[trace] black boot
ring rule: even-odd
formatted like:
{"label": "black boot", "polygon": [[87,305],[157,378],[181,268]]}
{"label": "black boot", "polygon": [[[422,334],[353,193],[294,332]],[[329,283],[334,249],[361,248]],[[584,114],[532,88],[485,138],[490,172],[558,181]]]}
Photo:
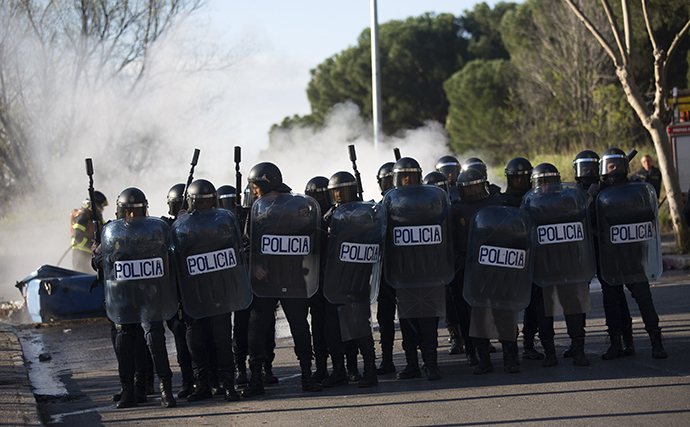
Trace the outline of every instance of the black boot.
{"label": "black boot", "polygon": [[223,395],[226,393],[225,392],[222,386],[221,386],[217,371],[215,369],[210,373],[209,378],[209,382],[211,386],[211,391],[213,395]]}
{"label": "black boot", "polygon": [[322,391],[322,387],[317,383],[313,380],[312,376],[311,367],[311,359],[306,360],[300,360],[301,376],[301,382],[302,390],[306,392],[315,392]]}
{"label": "black boot", "polygon": [[635,350],[633,338],[632,325],[629,325],[629,327],[625,326],[623,327],[621,335],[622,339],[623,348],[625,356],[632,356],[636,354],[636,350]]}
{"label": "black boot", "polygon": [[359,382],[362,378],[362,377],[358,369],[357,356],[357,352],[347,356],[347,364],[346,362],[348,377],[350,382]]}
{"label": "black boot", "polygon": [[268,363],[267,362],[264,366],[263,371],[263,379],[265,384],[277,384],[280,380],[276,377],[275,377],[272,371],[272,364]]}
{"label": "black boot", "polygon": [[542,339],[541,342],[545,352],[545,357],[542,363],[542,367],[552,367],[558,365],[558,361],[555,350],[555,344],[553,339]]}
{"label": "black boot", "polygon": [[573,365],[580,366],[589,366],[590,363],[584,351],[585,341],[584,337],[580,337],[572,339],[571,343],[571,347],[573,350]]}
{"label": "black boot", "polygon": [[541,353],[536,350],[534,346],[534,336],[523,336],[523,349],[522,358],[530,360],[543,360],[545,356]]}
{"label": "black boot", "polygon": [[315,382],[322,383],[325,379],[329,377],[327,366],[327,357],[316,357],[315,363],[316,369],[312,376]]}
{"label": "black boot", "polygon": [[121,396],[123,392],[122,387],[119,392],[115,393],[112,397],[112,400],[115,402],[119,402],[121,398]]}
{"label": "black boot", "polygon": [[333,368],[330,376],[325,379],[321,382],[321,385],[326,388],[330,388],[344,385],[348,384],[349,380],[347,373],[343,356],[341,354],[340,356],[336,355],[337,356],[332,356]]}
{"label": "black boot", "polygon": [[416,378],[421,377],[421,371],[419,365],[418,354],[416,349],[409,351],[405,351],[406,360],[407,362],[406,367],[402,371],[397,374],[397,379],[402,380]]}
{"label": "black boot", "polygon": [[193,372],[184,372],[182,375],[182,389],[178,392],[177,397],[179,399],[184,399],[188,397],[194,390],[194,379]]}
{"label": "black boot", "polygon": [[250,369],[251,375],[247,386],[242,392],[242,397],[246,398],[250,398],[255,396],[265,394],[263,379],[262,374],[262,365],[259,363],[250,363]]}
{"label": "black boot", "polygon": [[235,391],[234,376],[234,371],[229,371],[227,372],[221,372],[220,375],[224,391],[224,399],[227,401],[239,401],[241,396]]}
{"label": "black boot", "polygon": [[663,346],[662,341],[662,337],[661,333],[660,328],[656,328],[648,331],[650,338],[652,346],[652,358],[658,359],[667,358],[667,354]]}
{"label": "black boot", "polygon": [[120,409],[132,407],[137,406],[137,401],[134,390],[134,385],[132,381],[122,382],[120,399],[117,404],[117,408]]}
{"label": "black boot", "polygon": [[431,381],[435,380],[439,380],[441,377],[440,372],[438,368],[438,361],[437,357],[438,355],[437,350],[429,350],[424,352],[424,357],[427,373],[427,379]]}
{"label": "black boot", "polygon": [[208,375],[205,371],[195,376],[195,383],[194,390],[187,398],[187,402],[194,402],[206,399],[210,399],[213,395],[211,387],[209,382]]}
{"label": "black boot", "polygon": [[608,333],[609,335],[610,345],[605,353],[601,355],[602,360],[610,360],[621,357],[625,356],[624,350],[622,346],[621,337],[621,331],[613,331],[609,330]]}
{"label": "black boot", "polygon": [[518,364],[516,363],[518,356],[518,351],[517,342],[507,341],[502,341],[503,353],[504,371],[507,373],[519,373],[520,371]]}
{"label": "black boot", "polygon": [[361,380],[359,381],[358,386],[360,388],[367,388],[379,385],[378,384],[377,371],[375,360],[375,355],[373,351],[369,353],[362,353],[364,364],[363,375]]}
{"label": "black boot", "polygon": [[495,371],[494,370],[491,360],[490,351],[488,340],[479,340],[475,344],[479,358],[479,364],[474,368],[473,373],[476,374],[483,374]]}
{"label": "black boot", "polygon": [[460,333],[458,325],[448,325],[447,329],[450,337],[449,341],[451,345],[447,353],[451,355],[456,354],[460,354],[464,353],[464,341]]}
{"label": "black boot", "polygon": [[571,345],[563,352],[562,356],[565,358],[572,358],[574,355],[574,351]]}
{"label": "black boot", "polygon": [[382,360],[377,372],[378,375],[383,375],[397,372],[393,360],[393,351],[392,347],[389,348],[382,348]]}
{"label": "black boot", "polygon": [[176,407],[177,403],[174,397],[172,389],[172,378],[166,379],[161,379],[159,383],[161,394],[161,406],[169,408]]}
{"label": "black boot", "polygon": [[474,344],[471,339],[467,341],[465,341],[465,351],[467,362],[470,366],[475,366],[479,364],[479,360],[477,356],[477,352]]}
{"label": "black boot", "polygon": [[146,386],[147,381],[144,375],[140,377],[135,376],[134,381],[134,392],[137,403],[147,403],[147,393],[146,389],[147,385]]}
{"label": "black boot", "polygon": [[237,375],[235,381],[238,387],[244,387],[248,384],[249,380],[247,373],[246,358],[241,358],[241,361],[238,357],[236,360],[236,369]]}

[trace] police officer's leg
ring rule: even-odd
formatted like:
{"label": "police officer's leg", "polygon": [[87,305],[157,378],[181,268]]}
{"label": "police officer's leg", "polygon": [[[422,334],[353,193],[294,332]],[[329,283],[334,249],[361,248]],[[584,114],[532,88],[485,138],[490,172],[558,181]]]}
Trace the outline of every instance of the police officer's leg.
{"label": "police officer's leg", "polygon": [[647,281],[625,285],[631,292],[638,305],[640,313],[652,343],[652,356],[655,358],[666,358],[667,355],[663,347],[662,340],[661,329],[659,326],[659,318],[654,306],[649,285]]}
{"label": "police officer's leg", "polygon": [[348,384],[348,377],[345,365],[345,344],[342,340],[339,317],[336,304],[327,303],[326,310],[326,323],[325,327],[328,346],[330,350],[332,363],[333,365],[331,375],[322,381],[321,384],[324,387],[334,387]]}
{"label": "police officer's leg", "polygon": [[437,380],[441,378],[439,369],[438,368],[437,351],[438,343],[438,331],[439,317],[426,317],[417,319],[421,333],[420,338],[420,347],[424,356],[424,358],[428,380]]}
{"label": "police officer's leg", "polygon": [[279,382],[278,378],[273,375],[272,368],[272,364],[275,358],[275,352],[276,344],[275,337],[276,315],[277,307],[274,307],[272,322],[269,322],[265,338],[265,359],[263,367],[264,375],[264,384],[275,384]]}
{"label": "police officer's leg", "polygon": [[374,340],[372,335],[366,335],[368,336],[358,338],[354,340],[362,355],[364,364],[363,375],[357,386],[363,388],[372,387],[378,385],[375,358]]}
{"label": "police officer's leg", "polygon": [[445,294],[446,314],[445,319],[449,335],[449,341],[451,345],[448,351],[448,354],[460,354],[464,353],[464,340],[460,330],[459,322],[460,323],[456,300],[462,299],[462,282],[463,278],[459,278],[456,276],[452,282],[445,287]]}
{"label": "police officer's leg", "polygon": [[395,366],[393,360],[393,348],[395,336],[395,314],[396,308],[395,293],[395,289],[382,279],[377,302],[377,320],[379,324],[380,342],[382,357],[382,361],[377,371],[378,375],[382,375],[395,372]]}
{"label": "police officer's leg", "polygon": [[194,319],[188,316],[185,316],[187,327],[187,331],[186,335],[188,347],[189,348],[196,382],[194,390],[187,398],[188,401],[192,402],[213,397],[209,380],[209,360],[207,338],[208,338],[207,327],[207,319]]}
{"label": "police officer's leg", "polygon": [[254,297],[251,307],[248,330],[249,363],[251,374],[248,386],[242,393],[242,397],[251,397],[265,393],[264,389],[262,372],[262,368],[265,361],[265,338],[266,334],[269,329],[269,322],[273,322],[274,312],[275,306],[277,302],[277,298],[272,298]]}
{"label": "police officer's leg", "polygon": [[[541,366],[546,367],[550,367],[558,365],[558,360],[555,351],[555,343],[554,341],[555,333],[553,325],[554,317],[542,315],[539,324],[539,335],[545,352],[545,356]],[[543,309],[543,302],[542,304],[542,311]]]}
{"label": "police officer's leg", "polygon": [[[474,341],[469,335],[471,319],[471,307],[462,296],[462,288],[460,294],[460,298],[458,298],[454,301],[458,315],[460,332],[465,342],[465,352],[468,364],[473,365],[478,365],[479,363],[475,346]],[[464,273],[462,270],[455,274],[459,274],[464,278]]]}
{"label": "police officer's leg", "polygon": [[134,346],[135,368],[134,387],[135,393],[138,403],[143,403],[147,402],[147,379],[150,372],[153,376],[153,370],[150,352],[145,341],[144,331],[140,324],[135,324],[133,329],[134,333]]}
{"label": "police officer's leg", "polygon": [[193,392],[194,376],[191,359],[191,355],[188,348],[186,338],[186,325],[181,314],[180,312],[167,321],[168,326],[174,337],[177,356],[177,361],[180,368],[182,379],[182,388],[178,393],[177,398],[185,398]]}
{"label": "police officer's leg", "polygon": [[118,372],[122,389],[122,393],[116,408],[129,408],[138,404],[134,389],[135,361],[135,345],[136,325],[132,324],[127,324],[121,325],[111,324],[115,332],[114,336],[116,356],[118,361]]}
{"label": "police officer's leg", "polygon": [[523,327],[522,331],[523,335],[523,359],[540,360],[544,359],[544,355],[536,350],[534,346],[534,340],[539,328],[540,321],[542,321],[544,314],[544,304],[542,288],[532,282],[530,302],[524,311],[523,320]]}
{"label": "police officer's leg", "polygon": [[621,334],[623,314],[627,308],[627,302],[624,295],[622,286],[614,286],[609,284],[599,277],[599,280],[601,284],[603,301],[608,335],[609,335],[610,345],[606,352],[602,356],[602,360],[611,360],[625,355],[621,340]]}
{"label": "police officer's leg", "polygon": [[328,348],[325,323],[326,321],[326,306],[327,302],[324,296],[322,286],[316,292],[309,300],[311,319],[311,328],[315,360],[316,370],[313,377],[316,382],[320,383],[328,377],[327,365],[328,353]]}
{"label": "police officer's leg", "polygon": [[234,386],[234,374],[235,370],[234,361],[234,356],[232,348],[232,334],[231,313],[214,316],[210,318],[210,326],[216,350],[216,355],[218,376],[223,386],[225,399],[228,401],[235,401],[239,400],[239,396],[236,392]]}
{"label": "police officer's leg", "polygon": [[350,340],[345,342],[346,366],[348,373],[349,381],[354,382],[358,382],[362,379],[358,369],[358,361],[359,349],[357,345],[354,341]]}
{"label": "police officer's leg", "polygon": [[584,349],[585,343],[585,318],[584,313],[578,313],[576,314],[569,314],[565,315],[565,320],[569,336],[571,339],[571,347],[573,351],[573,364],[577,366],[589,366],[589,361],[586,356]]}
{"label": "police officer's leg", "polygon": [[473,370],[473,374],[483,374],[493,372],[494,369],[491,361],[490,348],[490,343],[489,339],[484,338],[472,337],[473,342],[478,354],[479,358],[479,363]]}
{"label": "police officer's leg", "polygon": [[405,318],[400,319],[400,323],[402,338],[402,344],[406,359],[406,365],[404,369],[398,373],[397,378],[401,380],[407,379],[416,378],[421,376],[421,370],[419,366],[418,347],[421,341],[421,333],[417,318]]}
{"label": "police officer's leg", "polygon": [[233,350],[235,357],[235,361],[237,376],[235,381],[238,386],[244,386],[248,383],[247,368],[248,342],[248,331],[249,319],[251,312],[249,308],[247,309],[234,312],[233,333]]}
{"label": "police officer's leg", "polygon": [[165,331],[162,320],[154,322],[143,322],[142,325],[147,345],[152,358],[155,371],[160,383],[161,397],[161,405],[165,407],[175,407],[177,403],[173,395],[172,388],[172,372],[170,368],[165,338]]}
{"label": "police officer's leg", "polygon": [[288,321],[295,346],[295,353],[300,363],[301,373],[301,381],[303,391],[322,391],[321,386],[312,379],[311,373],[312,351],[310,330],[307,318],[308,314],[308,299],[304,298],[294,298],[290,299],[281,299],[281,305]]}

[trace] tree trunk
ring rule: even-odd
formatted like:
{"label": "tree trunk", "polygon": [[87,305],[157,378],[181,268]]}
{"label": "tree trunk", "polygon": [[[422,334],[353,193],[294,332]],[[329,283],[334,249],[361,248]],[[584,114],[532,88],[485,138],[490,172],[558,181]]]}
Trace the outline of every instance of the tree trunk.
{"label": "tree trunk", "polygon": [[620,80],[629,102],[637,114],[645,128],[649,132],[654,144],[663,181],[667,194],[667,198],[677,246],[679,253],[688,253],[690,249],[690,231],[684,221],[682,213],[682,194],[678,178],[678,174],[673,161],[672,151],[670,141],[664,125],[660,119],[660,105],[652,115],[632,79],[632,74],[623,66],[619,66],[616,72]]}

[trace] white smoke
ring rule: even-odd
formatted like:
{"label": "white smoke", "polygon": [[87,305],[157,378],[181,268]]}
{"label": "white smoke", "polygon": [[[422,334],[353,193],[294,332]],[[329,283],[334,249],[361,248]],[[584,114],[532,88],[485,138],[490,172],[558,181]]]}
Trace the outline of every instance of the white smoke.
{"label": "white smoke", "polygon": [[[60,257],[70,246],[69,215],[87,196],[88,179],[85,172],[84,158],[93,158],[95,188],[106,194],[110,203],[103,213],[106,220],[114,218],[116,197],[126,187],[137,186],[148,196],[150,215],[159,216],[167,214],[166,193],[173,184],[186,181],[194,148],[202,149],[194,177],[208,179],[218,187],[226,184],[235,185],[234,145],[242,147],[241,171],[245,179],[252,166],[261,161],[272,161],[283,171],[284,181],[297,193],[303,193],[307,180],[319,175],[327,177],[338,171],[353,171],[347,145],[355,144],[358,169],[362,177],[365,200],[381,200],[375,174],[383,163],[394,161],[393,147],[399,148],[402,156],[416,158],[425,173],[433,171],[437,158],[450,153],[447,136],[441,124],[433,122],[395,137],[387,137],[375,149],[371,123],[361,117],[359,109],[352,103],[339,104],[332,109],[323,128],[300,128],[277,132],[270,147],[267,140],[270,124],[280,122],[285,115],[306,114],[291,105],[305,105],[305,90],[313,65],[265,54],[250,54],[253,46],[240,46],[242,53],[221,63],[229,68],[204,65],[200,70],[197,45],[186,43],[193,39],[204,45],[208,40],[189,33],[190,28],[179,28],[151,53],[147,74],[133,92],[126,79],[113,79],[108,85],[76,91],[79,121],[74,132],[59,150],[53,146],[59,138],[47,131],[34,144],[34,156],[44,178],[43,186],[23,198],[12,214],[0,221],[0,301],[17,301],[19,295],[13,284],[44,264],[56,265]],[[58,73],[53,78],[56,101],[44,123],[57,123],[70,107],[71,83]],[[60,266],[72,268],[69,252]],[[298,95],[290,87],[300,87]]]}

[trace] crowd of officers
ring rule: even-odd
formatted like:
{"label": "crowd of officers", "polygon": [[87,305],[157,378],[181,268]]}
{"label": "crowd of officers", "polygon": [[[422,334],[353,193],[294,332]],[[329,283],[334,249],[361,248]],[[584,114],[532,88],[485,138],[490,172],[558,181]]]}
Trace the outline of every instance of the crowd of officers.
{"label": "crowd of officers", "polygon": [[[506,191],[488,182],[485,163],[474,157],[461,164],[454,156],[443,156],[425,178],[417,161],[407,156],[381,166],[376,176],[383,201],[361,202],[361,184],[350,172],[340,171],[329,178],[318,176],[306,183],[304,194],[317,205],[321,216],[318,234],[320,257],[318,288],[297,297],[266,296],[262,291],[233,288],[237,301],[215,311],[199,307],[184,307],[183,297],[174,302],[174,314],[151,315],[151,319],[123,321],[129,315],[123,307],[111,307],[112,339],[117,357],[121,389],[113,398],[120,409],[142,404],[153,391],[153,373],[159,376],[162,406],[176,407],[164,334],[164,321],[174,336],[183,387],[175,396],[193,402],[221,395],[229,402],[264,394],[264,385],[279,382],[273,373],[276,311],[280,304],[286,316],[294,342],[294,348],[301,370],[301,387],[306,393],[357,382],[360,388],[377,386],[377,375],[397,374],[399,381],[424,376],[431,381],[441,378],[437,357],[439,317],[444,315],[451,342],[449,354],[464,354],[475,375],[494,371],[490,353],[497,351],[489,340],[499,339],[503,352],[504,372],[519,373],[517,310],[498,306],[489,307],[468,303],[471,284],[465,282],[472,220],[480,211],[493,206],[520,207],[530,190],[561,184],[559,171],[552,164],[542,163],[533,168],[528,159],[517,157],[505,167]],[[356,212],[377,212],[382,204],[391,209],[390,191],[401,187],[441,187],[450,210],[453,247],[451,279],[422,294],[434,294],[435,311],[415,310],[425,296],[411,296],[415,289],[389,284],[385,268],[366,270],[378,292],[355,311],[347,312],[351,306],[337,299],[325,275],[330,239],[334,239],[332,227],[343,227],[342,207],[358,201]],[[281,209],[280,195],[292,194],[276,164],[260,162],[250,170],[243,203],[237,203],[237,190],[231,186],[214,187],[208,180],[198,179],[186,188],[185,184],[173,185],[167,196],[170,217],[162,217],[160,230],[172,229],[169,245],[174,253],[191,221],[205,213],[230,228],[239,227],[243,238],[236,265],[245,266],[253,284],[271,273],[259,260],[250,262],[249,253],[256,254],[252,237],[252,205],[271,195],[273,202],[261,205],[257,210]],[[564,314],[571,345],[562,355],[578,366],[590,365],[584,350],[586,313],[589,309],[589,283],[573,284],[564,276],[564,286],[543,287],[532,282],[522,328],[523,358],[542,360],[544,368],[559,364],[554,345],[553,314]],[[573,163],[576,182],[590,205],[604,188],[628,184],[629,160],[623,151],[612,147],[600,156],[589,150],[579,153]],[[635,354],[630,313],[622,284],[609,284],[600,276],[610,345],[601,358],[607,360]],[[105,226],[103,245],[93,247],[92,269],[104,270],[113,249],[104,242],[114,223],[148,217],[148,198],[137,188],[127,188],[117,197],[117,220]],[[652,358],[667,358],[648,281],[642,280],[636,283],[624,283],[637,303],[652,344]],[[392,358],[397,308],[406,365],[398,372]],[[377,298],[377,318],[380,330],[380,363],[377,368],[374,341],[371,333],[369,303]],[[561,301],[565,310],[554,313],[544,300],[553,298],[551,290],[569,288],[571,293],[563,292],[557,297],[578,299],[575,305]],[[181,261],[164,266],[180,277]],[[106,273],[106,302],[112,290]],[[361,375],[356,361],[360,353],[364,363]],[[354,333],[345,330],[363,325],[364,332]],[[104,195],[97,205],[99,213],[107,202]],[[92,240],[81,241],[79,233],[74,236],[80,247]],[[182,278],[176,284],[179,294],[184,294]],[[83,233],[89,222],[74,229]],[[534,343],[538,334],[543,353]],[[596,258],[597,273],[601,270],[600,257]],[[159,227],[153,219],[146,227]],[[600,251],[593,237],[595,252]],[[331,357],[331,371],[326,360]]]}

